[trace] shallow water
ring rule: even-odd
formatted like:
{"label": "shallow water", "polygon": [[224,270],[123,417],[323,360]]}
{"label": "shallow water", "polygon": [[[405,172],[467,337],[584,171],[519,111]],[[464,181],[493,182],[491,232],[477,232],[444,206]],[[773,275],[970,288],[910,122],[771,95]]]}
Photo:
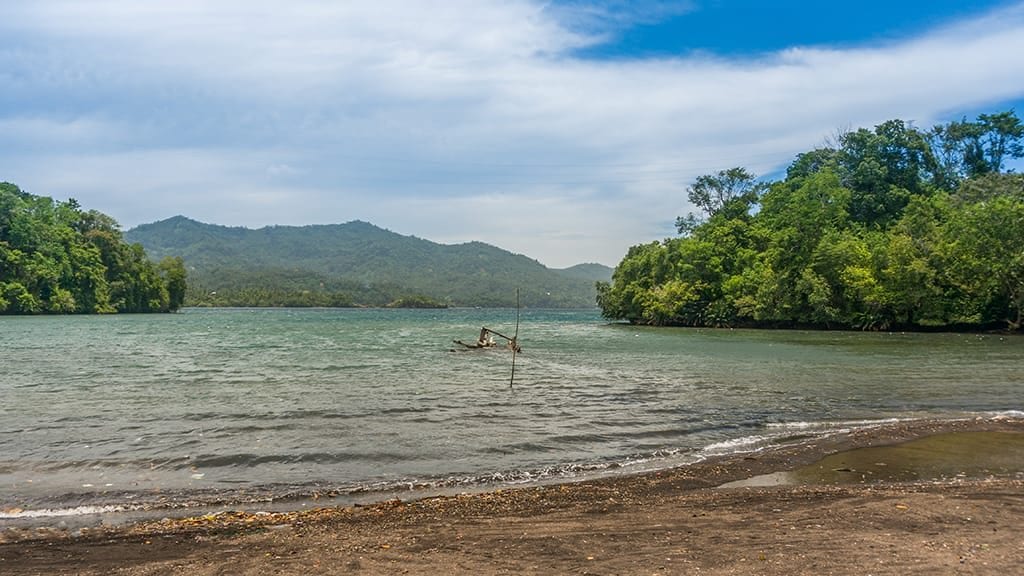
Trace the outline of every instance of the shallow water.
{"label": "shallow water", "polygon": [[791,471],[782,471],[729,483],[722,487],[743,487],[810,484],[864,484],[888,482],[946,481],[958,479],[998,477],[1024,478],[1024,433],[998,432],[959,432],[935,435],[894,445],[861,448],[830,455],[813,464]]}
{"label": "shallow water", "polygon": [[0,513],[88,505],[172,505],[199,500],[237,500],[326,491],[365,493],[414,486],[479,486],[662,467],[698,459],[708,454],[751,449],[797,437],[894,418],[950,417],[1024,410],[1020,368],[1024,363],[1024,339],[985,335],[657,329],[608,324],[594,311],[523,310],[515,386],[509,387],[510,356],[507,350],[451,352],[451,339],[473,340],[483,324],[504,333],[514,331],[515,310],[195,310],[169,316],[0,317]]}

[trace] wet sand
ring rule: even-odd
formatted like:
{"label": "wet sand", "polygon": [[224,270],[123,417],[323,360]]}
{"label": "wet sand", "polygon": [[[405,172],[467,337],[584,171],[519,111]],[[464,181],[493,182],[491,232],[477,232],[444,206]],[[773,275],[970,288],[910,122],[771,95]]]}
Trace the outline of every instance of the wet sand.
{"label": "wet sand", "polygon": [[[408,501],[393,500],[369,506],[269,514],[229,513],[138,524],[114,529],[92,529],[75,536],[59,531],[5,532],[0,538],[0,574],[210,574],[1014,574],[1024,566],[1024,420],[1000,418],[957,421],[918,421],[887,425],[751,454],[728,456],[662,472],[575,483]],[[720,486],[761,477],[748,485]]]}

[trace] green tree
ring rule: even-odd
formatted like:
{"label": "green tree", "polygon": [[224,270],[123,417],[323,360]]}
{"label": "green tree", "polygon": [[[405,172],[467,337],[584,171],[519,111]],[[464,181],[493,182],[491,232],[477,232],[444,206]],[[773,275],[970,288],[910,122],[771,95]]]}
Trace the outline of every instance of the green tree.
{"label": "green tree", "polygon": [[926,183],[922,178],[925,169],[927,156],[927,144],[924,136],[911,126],[899,120],[892,120],[877,126],[873,131],[862,129],[844,134],[840,139],[840,148],[837,156],[839,177],[843,186],[851,190],[850,217],[855,221],[871,226],[883,228],[898,219],[911,196],[926,193]]}
{"label": "green tree", "polygon": [[1024,128],[1014,110],[992,114],[981,114],[976,121],[969,121],[965,118],[934,127],[924,135],[929,145],[928,166],[933,176],[933,184],[938,188],[953,192],[965,180],[989,174],[1002,173],[1006,160],[1024,157]]}
{"label": "green tree", "polygon": [[[713,216],[724,208],[730,205],[749,208],[763,190],[765,186],[758,182],[756,176],[741,167],[735,167],[712,174],[699,176],[696,180],[687,190],[688,200],[709,217]],[[695,217],[691,215],[684,218],[677,219],[677,227],[683,234],[685,229],[692,229],[692,225],[695,221]]]}
{"label": "green tree", "polygon": [[793,181],[777,183],[763,196],[757,224],[765,229],[764,234],[768,240],[760,257],[764,263],[762,274],[773,283],[762,285],[759,294],[761,318],[772,321],[818,322],[825,317],[814,310],[832,297],[824,293],[824,285],[809,268],[815,253],[824,236],[831,231],[842,230],[849,225],[848,207],[851,201],[851,192],[840,184],[839,177],[829,169]]}
{"label": "green tree", "polygon": [[876,329],[972,325],[980,328],[1001,325],[1020,332],[1024,325],[1024,175],[1001,173],[1006,159],[1022,156],[1020,124],[1012,112],[953,122],[922,132],[902,121],[889,121],[872,130],[860,129],[841,136],[838,148],[822,148],[798,155],[783,180],[756,194],[732,194],[723,174],[705,177],[691,188],[692,200],[708,217],[689,216],[676,221],[682,237],[632,248],[614,273],[611,283],[600,286],[599,304],[606,316],[637,323],[708,326],[743,325],[778,326],[811,325],[829,328]]}
{"label": "green tree", "polygon": [[1011,110],[995,114],[983,114],[979,116],[978,121],[982,129],[979,138],[982,142],[983,156],[988,173],[1001,173],[1006,160],[1021,158],[1024,154],[1024,127],[1012,109]]}
{"label": "green tree", "polygon": [[669,275],[668,249],[660,241],[631,247],[613,275],[612,284],[599,282],[597,300],[606,317],[627,319],[633,322],[642,320],[646,315],[644,303],[648,291],[665,281]]}
{"label": "green tree", "polygon": [[962,308],[963,319],[982,324],[992,321],[1004,321],[1011,330],[1020,330],[1024,321],[1024,203],[1018,199],[1003,196],[992,200],[966,205],[954,212],[946,229],[950,264],[955,281],[965,296]]}
{"label": "green tree", "polygon": [[918,197],[912,199],[902,218],[885,238],[886,245],[879,264],[879,274],[882,285],[884,305],[894,324],[905,326],[935,326],[949,323],[951,316],[950,298],[953,290],[944,273],[948,268],[944,260],[944,244],[943,227],[948,220],[951,209],[948,194],[941,193],[929,198]]}
{"label": "green tree", "polygon": [[[118,311],[142,312],[165,311],[170,309],[169,292],[154,264],[149,261],[141,247],[125,245],[115,220],[97,211],[84,212],[77,201],[57,202],[50,198],[32,195],[9,183],[1,183],[0,188],[0,312],[24,314],[45,313],[104,313]],[[169,274],[169,280],[176,280],[175,274]],[[182,293],[182,287],[176,284],[175,289]]]}
{"label": "green tree", "polygon": [[159,265],[159,269],[162,277],[167,288],[168,296],[168,307],[170,311],[175,311],[181,308],[184,304],[187,287],[187,272],[182,257],[167,257],[162,259]]}
{"label": "green tree", "polygon": [[820,148],[807,152],[798,154],[793,163],[788,167],[786,181],[793,181],[811,176],[827,169],[833,173],[837,172],[838,168],[839,152],[832,148]]}

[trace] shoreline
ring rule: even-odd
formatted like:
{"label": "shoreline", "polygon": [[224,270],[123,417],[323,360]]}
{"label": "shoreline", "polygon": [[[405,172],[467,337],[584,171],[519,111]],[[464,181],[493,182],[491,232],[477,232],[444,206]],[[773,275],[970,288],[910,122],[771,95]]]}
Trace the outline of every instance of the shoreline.
{"label": "shoreline", "polygon": [[749,454],[764,454],[816,446],[831,446],[830,442],[873,432],[892,435],[898,430],[912,438],[918,428],[956,428],[967,422],[974,426],[983,421],[1024,420],[1024,414],[1011,411],[935,418],[890,418],[875,420],[848,420],[768,424],[762,432],[710,444],[697,449],[664,458],[616,461],[606,464],[566,465],[567,472],[526,470],[517,475],[502,473],[402,480],[389,483],[354,484],[349,486],[318,482],[307,484],[257,484],[240,488],[164,489],[156,488],[132,492],[103,490],[94,494],[69,492],[64,496],[68,502],[39,500],[37,506],[17,505],[0,508],[0,543],[14,539],[8,529],[48,532],[88,530],[100,525],[115,527],[142,523],[154,519],[209,515],[224,512],[290,512],[323,507],[362,507],[396,499],[404,501],[563,484],[585,484],[589,482],[665,473],[678,469],[697,469],[708,462],[728,462],[736,458],[750,461]]}
{"label": "shoreline", "polygon": [[[1024,563],[1019,527],[1024,521],[1024,474],[837,485],[819,484],[717,488],[723,484],[812,465],[827,456],[861,448],[890,445],[940,434],[970,432],[1024,432],[1024,418],[995,417],[964,420],[915,420],[881,424],[758,451],[709,457],[697,463],[648,473],[403,500],[395,499],[368,505],[273,512],[228,512],[83,530],[76,535],[55,529],[0,533],[0,572],[7,574],[186,574],[214,574],[218,568],[234,573],[322,574],[351,571],[365,574],[418,573],[685,573],[680,562],[703,573],[863,573],[865,560],[892,560],[888,542],[914,563],[883,564],[873,573],[939,572],[966,565],[968,557],[986,558],[974,570],[1007,569]],[[986,539],[982,544],[958,545],[968,536]],[[796,564],[781,561],[790,552],[802,555]]]}

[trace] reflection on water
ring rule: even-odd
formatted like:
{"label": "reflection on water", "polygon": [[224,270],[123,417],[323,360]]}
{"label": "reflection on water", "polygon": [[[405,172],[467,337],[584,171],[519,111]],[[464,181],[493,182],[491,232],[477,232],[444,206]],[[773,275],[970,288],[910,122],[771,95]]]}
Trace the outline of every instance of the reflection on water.
{"label": "reflection on water", "polygon": [[900,444],[856,449],[831,455],[811,465],[791,471],[768,474],[726,484],[721,487],[746,487],[803,484],[855,484],[881,482],[905,482],[998,476],[1003,477],[1024,476],[1024,434],[1008,432],[965,432],[936,435]]}

